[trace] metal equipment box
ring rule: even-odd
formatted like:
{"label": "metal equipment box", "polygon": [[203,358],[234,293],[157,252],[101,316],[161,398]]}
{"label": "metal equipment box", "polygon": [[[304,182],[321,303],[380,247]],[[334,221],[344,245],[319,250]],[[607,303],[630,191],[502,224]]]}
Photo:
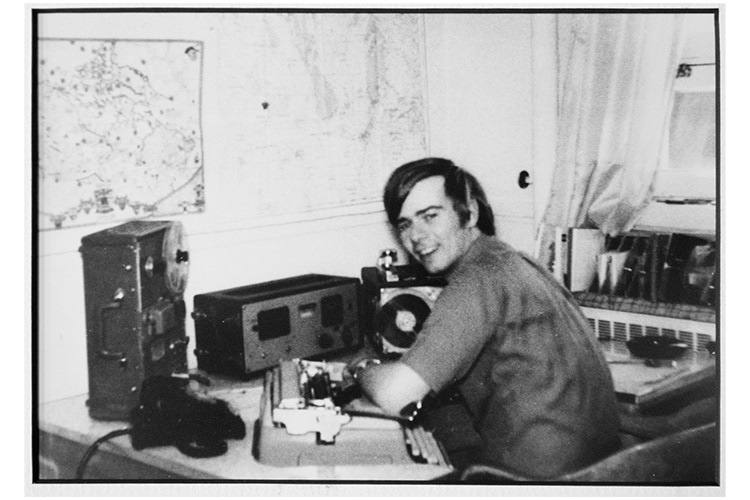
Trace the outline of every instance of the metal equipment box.
{"label": "metal equipment box", "polygon": [[313,358],[360,346],[358,294],[359,280],[355,278],[313,274],[299,276],[196,295],[192,315],[195,325],[198,368],[211,373],[221,373],[245,378],[252,374],[278,365],[280,359]]}
{"label": "metal equipment box", "polygon": [[185,333],[186,310],[183,293],[186,284],[188,251],[180,223],[164,221],[132,221],[121,225],[85,236],[80,247],[83,263],[86,316],[89,393],[88,404],[90,417],[105,420],[127,420],[131,409],[138,403],[142,381],[152,375],[187,374],[187,337]]}

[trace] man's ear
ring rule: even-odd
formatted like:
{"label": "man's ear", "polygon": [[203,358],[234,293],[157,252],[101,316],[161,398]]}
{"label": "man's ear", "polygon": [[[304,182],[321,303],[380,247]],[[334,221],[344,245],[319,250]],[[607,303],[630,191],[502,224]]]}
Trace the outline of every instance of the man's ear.
{"label": "man's ear", "polygon": [[478,222],[479,214],[479,209],[477,200],[474,198],[470,198],[468,203],[469,213],[469,218],[467,222],[466,227],[476,227]]}

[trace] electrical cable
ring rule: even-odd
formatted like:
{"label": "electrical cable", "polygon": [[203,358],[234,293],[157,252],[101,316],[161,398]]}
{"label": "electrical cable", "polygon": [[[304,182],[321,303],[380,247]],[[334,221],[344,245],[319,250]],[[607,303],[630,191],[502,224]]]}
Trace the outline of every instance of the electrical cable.
{"label": "electrical cable", "polygon": [[86,451],[79,464],[76,470],[76,479],[79,480],[83,479],[86,466],[93,455],[101,444],[115,437],[130,434],[132,429],[130,427],[118,430],[112,431],[96,440]]}

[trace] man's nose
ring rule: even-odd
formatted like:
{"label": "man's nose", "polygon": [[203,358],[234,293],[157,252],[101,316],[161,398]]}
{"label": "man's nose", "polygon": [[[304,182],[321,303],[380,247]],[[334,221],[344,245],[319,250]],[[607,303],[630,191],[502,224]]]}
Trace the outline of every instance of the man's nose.
{"label": "man's nose", "polygon": [[410,240],[414,243],[419,243],[424,239],[427,234],[425,225],[418,221],[413,223],[410,229],[410,235],[409,233]]}

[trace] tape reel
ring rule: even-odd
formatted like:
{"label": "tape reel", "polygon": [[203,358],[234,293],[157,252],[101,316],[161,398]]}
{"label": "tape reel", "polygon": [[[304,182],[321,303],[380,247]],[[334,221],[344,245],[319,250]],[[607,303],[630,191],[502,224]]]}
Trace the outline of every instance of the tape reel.
{"label": "tape reel", "polygon": [[440,289],[431,287],[417,287],[413,288],[385,289],[381,298],[381,304],[376,312],[374,320],[375,330],[375,343],[380,355],[387,358],[397,358],[409,349],[415,341],[432,309],[435,300]]}
{"label": "tape reel", "polygon": [[165,277],[166,286],[172,293],[179,294],[183,293],[187,285],[188,273],[189,268],[187,236],[180,222],[172,222],[167,230],[163,241],[162,256],[166,264]]}

